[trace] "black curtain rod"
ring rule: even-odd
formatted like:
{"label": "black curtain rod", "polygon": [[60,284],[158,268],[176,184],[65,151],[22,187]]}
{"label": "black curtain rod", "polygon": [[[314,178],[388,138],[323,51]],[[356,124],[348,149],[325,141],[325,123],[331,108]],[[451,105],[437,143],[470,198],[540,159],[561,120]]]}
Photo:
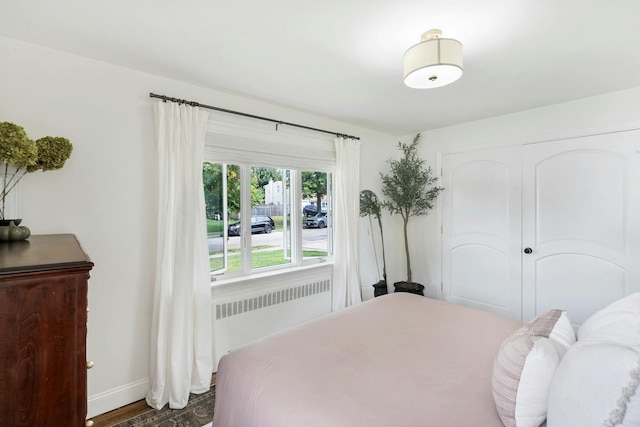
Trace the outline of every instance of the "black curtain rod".
{"label": "black curtain rod", "polygon": [[279,125],[285,125],[304,129],[319,132],[335,135],[336,136],[358,140],[361,138],[354,136],[340,133],[311,127],[283,121],[260,116],[245,113],[198,103],[198,102],[181,99],[150,93],[150,97],[162,99],[164,102],[168,101],[188,105],[195,107],[200,107],[213,110],[250,118],[276,123],[276,131]]}

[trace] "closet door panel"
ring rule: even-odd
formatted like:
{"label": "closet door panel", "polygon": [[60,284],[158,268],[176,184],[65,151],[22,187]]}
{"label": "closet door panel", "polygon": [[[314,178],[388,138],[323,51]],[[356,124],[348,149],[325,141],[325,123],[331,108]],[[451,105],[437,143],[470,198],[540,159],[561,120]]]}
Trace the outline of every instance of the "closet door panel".
{"label": "closet door panel", "polygon": [[590,313],[625,295],[640,290],[639,262],[640,256],[638,218],[640,214],[638,203],[640,196],[640,132],[628,131],[524,146],[523,155],[523,247],[531,248],[531,254],[523,254],[523,320],[527,321],[551,308],[566,309],[575,325],[582,323]]}
{"label": "closet door panel", "polygon": [[612,296],[622,296],[626,294],[626,271],[618,265],[596,256],[581,254],[559,254],[542,258],[536,262],[536,297],[538,301],[537,312],[544,313],[559,306],[568,312],[571,320],[576,325],[583,323],[586,318],[602,307],[602,301],[609,301]]}
{"label": "closet door panel", "polygon": [[[624,250],[625,230],[624,220],[626,163],[624,155],[600,149],[589,149],[585,147],[550,156],[541,160],[535,167],[535,190],[537,217],[535,225],[536,244],[549,243],[556,241],[575,241],[594,242],[599,245],[610,246],[618,250]],[[534,151],[548,151],[550,147],[545,147]]]}
{"label": "closet door panel", "polygon": [[450,297],[464,299],[468,301],[494,307],[500,310],[508,310],[510,304],[509,297],[511,293],[509,287],[509,264],[508,255],[492,246],[482,244],[466,243],[453,248],[450,255],[452,268],[450,278]]}
{"label": "closet door panel", "polygon": [[493,312],[519,320],[521,316],[521,280],[520,247],[521,229],[519,148],[505,148],[443,155],[443,175],[442,180],[445,190],[442,194],[443,220],[443,295],[446,300]]}

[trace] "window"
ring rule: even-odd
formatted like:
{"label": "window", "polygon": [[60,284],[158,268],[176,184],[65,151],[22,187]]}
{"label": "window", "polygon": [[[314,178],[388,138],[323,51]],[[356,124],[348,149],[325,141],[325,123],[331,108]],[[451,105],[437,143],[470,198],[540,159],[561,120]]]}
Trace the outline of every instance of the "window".
{"label": "window", "polygon": [[[332,175],[336,160],[334,136],[285,127],[276,130],[272,124],[223,114],[211,114],[207,130],[203,168],[203,177],[208,227],[210,264],[212,277],[225,278],[245,276],[266,271],[288,269],[323,261],[333,253],[332,240]],[[325,215],[324,221],[314,222],[315,217],[302,209],[309,205],[320,209]]]}
{"label": "window", "polygon": [[[207,222],[208,241],[211,274],[228,276],[245,275],[258,271],[296,266],[323,259],[331,254],[331,173],[318,171],[303,171],[259,165],[229,164],[204,161],[203,166],[203,177]],[[319,211],[311,213],[302,206],[321,206]]]}
{"label": "window", "polygon": [[331,235],[332,225],[330,221],[332,212],[328,208],[328,204],[331,199],[331,174],[329,173],[314,171],[301,171],[302,195],[304,206],[302,210],[304,218],[303,219],[302,246],[303,258],[323,257],[331,253],[332,243]]}

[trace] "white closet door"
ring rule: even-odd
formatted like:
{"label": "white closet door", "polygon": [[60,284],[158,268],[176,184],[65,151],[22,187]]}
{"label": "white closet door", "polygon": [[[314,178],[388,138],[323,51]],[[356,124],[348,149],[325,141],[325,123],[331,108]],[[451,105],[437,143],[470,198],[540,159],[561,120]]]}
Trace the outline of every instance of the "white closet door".
{"label": "white closet door", "polygon": [[574,324],[580,324],[592,313],[616,299],[640,289],[640,131],[629,131],[523,146],[523,253],[522,257],[523,279],[523,320],[527,321],[552,308],[566,309]]}
{"label": "white closet door", "polygon": [[443,156],[443,172],[442,183],[445,190],[441,193],[443,210],[443,295],[445,300],[493,312],[519,320],[521,319],[521,257],[520,252],[521,230],[521,188],[520,147],[468,152]]}

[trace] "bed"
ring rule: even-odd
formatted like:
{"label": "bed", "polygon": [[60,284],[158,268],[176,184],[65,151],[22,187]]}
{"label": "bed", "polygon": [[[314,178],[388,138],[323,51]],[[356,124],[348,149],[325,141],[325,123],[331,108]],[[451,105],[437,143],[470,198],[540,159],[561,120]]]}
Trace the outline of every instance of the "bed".
{"label": "bed", "polygon": [[565,310],[553,309],[524,324],[492,314],[407,293],[389,294],[260,340],[233,351],[223,357],[218,365],[214,419],[214,427],[354,427],[358,426],[521,427],[623,427],[640,427],[640,291],[613,302],[594,313],[575,330]]}
{"label": "bed", "polygon": [[503,426],[496,410],[491,386],[492,368],[497,352],[505,338],[522,326],[520,322],[465,307],[406,293],[392,293],[271,336],[230,352],[220,360],[216,378],[214,427],[293,426],[397,426],[468,426],[499,427]]}

